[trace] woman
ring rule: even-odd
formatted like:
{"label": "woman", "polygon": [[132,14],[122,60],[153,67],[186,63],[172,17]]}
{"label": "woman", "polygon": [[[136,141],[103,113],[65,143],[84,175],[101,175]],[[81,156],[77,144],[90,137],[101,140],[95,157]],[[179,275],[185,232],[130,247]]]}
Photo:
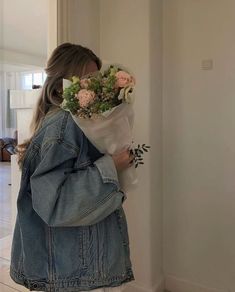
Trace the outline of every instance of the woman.
{"label": "woman", "polygon": [[122,204],[126,198],[125,194],[121,191],[117,176],[117,172],[131,166],[133,158],[128,150],[114,156],[101,154],[88,140],[81,130],[74,122],[69,112],[62,110],[60,106],[62,99],[62,78],[69,78],[74,75],[82,76],[100,69],[102,63],[91,50],[78,45],[66,43],[56,48],[48,62],[46,70],[47,78],[42,89],[31,126],[33,134],[30,140],[18,146],[19,161],[22,171],[21,183],[17,201],[17,214],[12,245],[10,275],[13,280],[31,290],[39,291],[68,292],[97,290],[97,291],[122,291],[124,284],[134,279],[130,258],[129,241],[126,219]]}

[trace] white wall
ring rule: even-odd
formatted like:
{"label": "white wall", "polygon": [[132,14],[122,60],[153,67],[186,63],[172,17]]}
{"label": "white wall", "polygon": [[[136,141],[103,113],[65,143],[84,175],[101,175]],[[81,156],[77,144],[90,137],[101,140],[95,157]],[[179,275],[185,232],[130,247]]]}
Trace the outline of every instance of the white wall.
{"label": "white wall", "polygon": [[[145,113],[149,115],[150,139],[151,150],[150,163],[150,202],[151,200],[150,209],[150,224],[151,228],[150,251],[152,260],[151,263],[151,277],[153,286],[161,281],[163,273],[163,252],[162,248],[163,226],[162,199],[163,195],[162,182],[162,59],[163,55],[162,48],[162,22],[163,0],[151,0],[149,6],[150,12],[149,21],[150,29],[149,27],[150,57],[150,104],[149,113]],[[162,281],[162,286],[160,285],[162,288],[164,283]]]}
{"label": "white wall", "polygon": [[122,64],[131,69],[137,79],[135,110],[136,115],[134,136],[137,143],[150,143],[152,147],[150,155],[146,155],[145,161],[145,165],[139,169],[139,185],[137,190],[133,191],[128,194],[128,199],[124,207],[126,211],[129,228],[131,254],[136,281],[135,283],[136,287],[129,291],[140,291],[139,288],[142,287],[143,291],[156,291],[161,286],[162,280],[162,208],[161,201],[162,197],[161,172],[161,110],[161,45],[161,5],[162,1],[122,0],[117,1],[101,0],[100,15],[100,52],[102,59],[111,62]]}
{"label": "white wall", "polygon": [[100,0],[58,0],[58,44],[66,42],[76,43],[89,48],[93,50],[97,54],[99,54],[100,44]]}
{"label": "white wall", "polygon": [[[206,287],[214,288],[218,291],[235,291],[235,234],[234,230],[235,214],[235,141],[234,134],[235,116],[234,112],[235,106],[235,40],[234,36],[235,18],[235,0],[164,0],[164,104],[163,108],[164,122],[164,227],[164,271],[167,276],[166,283],[169,290],[182,292],[187,291],[210,291]],[[201,61],[205,59],[214,59],[214,68],[210,71],[201,71]]]}
{"label": "white wall", "polygon": [[[144,2],[140,0],[132,1],[119,0],[119,1],[101,0],[101,13],[100,17],[101,23],[101,48],[101,57],[107,61],[122,64],[133,71],[137,81],[136,92],[137,98],[135,104],[136,117],[140,114],[141,118],[135,119],[135,140],[149,144],[149,122],[150,86],[149,33],[149,25],[147,20],[149,16],[149,5],[148,1]],[[134,192],[129,193],[125,208],[129,225],[130,245],[133,266],[137,284],[146,288],[151,288],[151,265],[150,242],[151,233],[150,222],[150,177],[149,161],[147,161],[143,169],[139,171],[142,175],[139,179],[140,181],[139,188]],[[138,19],[138,30],[137,28],[136,19]],[[140,42],[139,38],[140,34],[142,37]],[[130,17],[130,11],[132,16],[136,17]],[[112,17],[107,16],[112,15]]]}
{"label": "white wall", "polygon": [[[100,4],[99,6],[99,1],[87,0],[72,0],[74,3],[72,6],[71,0],[69,2],[72,8],[80,12],[76,17],[72,18],[70,23],[72,27],[70,27],[69,32],[70,39],[80,39],[80,44],[86,46],[90,48],[97,54],[99,54],[100,37],[99,32],[99,10]],[[75,27],[77,29],[71,29]]]}

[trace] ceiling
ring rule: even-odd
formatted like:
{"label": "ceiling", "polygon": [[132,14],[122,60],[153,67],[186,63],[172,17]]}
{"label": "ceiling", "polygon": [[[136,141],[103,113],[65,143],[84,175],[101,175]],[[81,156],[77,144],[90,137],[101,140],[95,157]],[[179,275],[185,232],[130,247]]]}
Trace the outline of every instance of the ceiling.
{"label": "ceiling", "polygon": [[48,0],[0,0],[2,15],[0,15],[1,23],[1,36],[0,48],[7,51],[12,51],[17,53],[28,54],[32,56],[46,57],[47,53],[48,10]]}

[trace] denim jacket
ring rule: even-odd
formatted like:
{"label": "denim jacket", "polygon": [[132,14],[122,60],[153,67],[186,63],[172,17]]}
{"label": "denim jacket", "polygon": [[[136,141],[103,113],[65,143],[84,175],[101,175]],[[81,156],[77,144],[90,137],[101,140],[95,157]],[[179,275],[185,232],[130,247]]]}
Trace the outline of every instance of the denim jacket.
{"label": "denim jacket", "polygon": [[30,290],[54,292],[70,292],[91,290],[101,287],[115,287],[134,279],[130,257],[129,241],[126,217],[122,205],[126,197],[120,188],[114,163],[111,156],[101,154],[89,141],[73,120],[69,112],[58,110],[55,114],[46,116],[41,127],[34,136],[27,150],[22,169],[20,189],[17,200],[17,213],[11,250],[10,276],[17,283],[25,286]]}

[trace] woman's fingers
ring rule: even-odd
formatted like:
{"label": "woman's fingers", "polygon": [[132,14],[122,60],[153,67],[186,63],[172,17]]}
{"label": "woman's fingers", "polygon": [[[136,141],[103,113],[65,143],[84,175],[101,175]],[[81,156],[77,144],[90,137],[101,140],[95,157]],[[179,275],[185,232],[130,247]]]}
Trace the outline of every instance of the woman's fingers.
{"label": "woman's fingers", "polygon": [[116,154],[112,155],[112,157],[116,166],[117,170],[121,170],[125,169],[129,167],[133,164],[134,160],[134,156],[131,152],[130,150],[124,150],[124,151],[118,154]]}

